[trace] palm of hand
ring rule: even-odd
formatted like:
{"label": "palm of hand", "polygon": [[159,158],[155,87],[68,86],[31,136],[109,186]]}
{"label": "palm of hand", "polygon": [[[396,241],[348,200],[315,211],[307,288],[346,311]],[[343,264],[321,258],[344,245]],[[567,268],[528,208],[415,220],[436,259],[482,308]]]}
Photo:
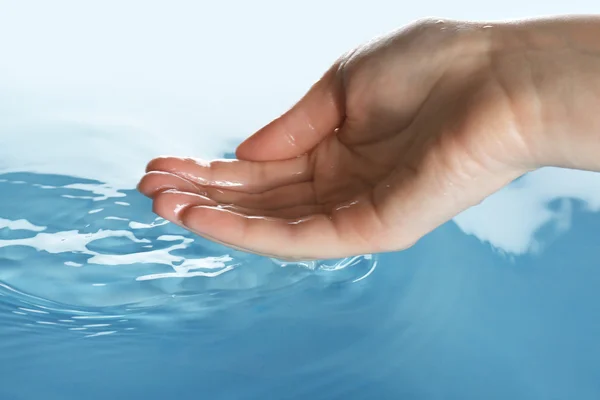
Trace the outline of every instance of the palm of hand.
{"label": "palm of hand", "polygon": [[[285,258],[328,258],[408,247],[426,233],[518,176],[519,172],[506,167],[505,160],[492,159],[496,139],[480,135],[481,123],[494,114],[497,121],[512,121],[505,107],[500,106],[494,90],[473,91],[455,82],[473,72],[467,68],[450,73],[439,65],[419,57],[411,47],[428,40],[409,29],[359,49],[336,64],[297,106],[246,141],[237,151],[239,161],[203,163],[190,159],[164,158],[153,160],[149,165],[149,172],[140,184],[140,190],[154,198],[154,209],[160,215],[208,238],[250,251]],[[415,61],[408,67],[404,61],[412,56]]]}

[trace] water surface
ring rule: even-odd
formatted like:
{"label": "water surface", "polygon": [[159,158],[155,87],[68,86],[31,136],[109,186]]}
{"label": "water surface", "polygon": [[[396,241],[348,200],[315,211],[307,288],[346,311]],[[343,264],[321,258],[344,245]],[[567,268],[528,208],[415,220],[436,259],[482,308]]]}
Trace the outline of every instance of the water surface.
{"label": "water surface", "polygon": [[323,262],[286,264],[213,244],[159,219],[151,211],[150,201],[133,190],[149,158],[164,154],[211,158],[229,155],[238,142],[292,105],[337,57],[359,43],[417,18],[434,14],[452,18],[497,19],[571,12],[598,13],[598,2],[492,2],[483,7],[468,0],[417,2],[319,2],[308,0],[293,6],[270,0],[232,3],[177,1],[162,4],[138,0],[108,0],[94,4],[72,0],[0,2],[0,320],[0,400],[131,399],[288,399],[531,400],[600,398],[600,302],[597,291],[600,286],[600,174],[554,169],[541,170],[526,176],[430,234],[407,251]]}
{"label": "water surface", "polygon": [[536,233],[537,253],[511,255],[460,231],[455,222],[448,223],[407,251],[324,262],[286,264],[270,259],[238,252],[194,236],[150,213],[150,201],[133,190],[115,189],[99,181],[59,175],[14,172],[0,175],[0,259],[1,382],[0,393],[5,399],[132,398],[304,399],[367,398],[453,399],[480,398],[594,398],[600,393],[597,338],[600,333],[600,303],[596,295],[600,282],[597,235],[598,215],[586,209],[581,201],[560,200],[548,208],[559,211],[567,201],[570,221],[568,228],[552,222]]}

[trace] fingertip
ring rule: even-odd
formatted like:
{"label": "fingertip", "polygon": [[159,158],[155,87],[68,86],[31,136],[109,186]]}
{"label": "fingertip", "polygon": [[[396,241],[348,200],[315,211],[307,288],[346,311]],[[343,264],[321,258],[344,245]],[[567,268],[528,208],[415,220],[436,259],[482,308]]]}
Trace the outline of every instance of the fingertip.
{"label": "fingertip", "polygon": [[175,172],[191,164],[196,164],[200,165],[204,161],[188,157],[166,156],[160,156],[153,159],[147,164],[146,168],[146,172],[153,172],[157,171],[170,172]]}
{"label": "fingertip", "polygon": [[343,89],[339,81],[338,67],[336,63],[310,89],[294,106],[262,128],[239,145],[236,151],[236,155],[239,159],[251,161],[283,160],[299,156],[310,151],[327,136],[332,134],[342,123],[345,115]]}
{"label": "fingertip", "polygon": [[149,172],[162,170],[161,166],[163,166],[165,162],[166,161],[172,157],[164,156],[161,156],[154,158],[147,163],[146,165],[145,172],[147,173]]}
{"label": "fingertip", "polygon": [[235,152],[236,156],[239,160],[250,161],[274,161],[287,159],[293,157],[293,153],[281,145],[279,137],[281,134],[281,128],[279,118],[272,121],[239,144]]}
{"label": "fingertip", "polygon": [[178,215],[182,208],[186,207],[187,204],[179,202],[175,202],[176,198],[170,195],[170,190],[167,190],[156,195],[153,201],[152,208],[153,212],[163,218],[171,222],[176,223],[180,223]]}
{"label": "fingertip", "polygon": [[166,219],[172,222],[179,224],[183,224],[182,217],[188,208],[201,205],[216,205],[215,202],[203,196],[191,193],[183,192],[176,190],[166,190],[156,195],[153,204],[153,212]]}
{"label": "fingertip", "polygon": [[236,158],[240,160],[251,161],[259,161],[256,156],[257,156],[256,151],[253,151],[253,144],[256,133],[246,139],[241,143],[238,146],[235,151]]}
{"label": "fingertip", "polygon": [[143,176],[137,186],[138,191],[139,191],[146,196],[151,198],[155,197],[158,193],[173,189],[184,192],[197,193],[199,192],[199,188],[191,182],[181,177],[167,172],[159,171],[150,171]]}
{"label": "fingertip", "polygon": [[162,190],[167,190],[172,188],[170,187],[163,186],[156,182],[156,178],[151,175],[151,173],[147,173],[149,174],[144,175],[141,179],[137,185],[137,190],[141,193],[147,197],[152,198],[159,192]]}
{"label": "fingertip", "polygon": [[216,207],[207,205],[194,205],[184,208],[179,214],[179,219],[185,227],[199,234],[206,234],[210,235],[214,232],[215,228],[220,228],[224,222],[218,218],[226,211]]}

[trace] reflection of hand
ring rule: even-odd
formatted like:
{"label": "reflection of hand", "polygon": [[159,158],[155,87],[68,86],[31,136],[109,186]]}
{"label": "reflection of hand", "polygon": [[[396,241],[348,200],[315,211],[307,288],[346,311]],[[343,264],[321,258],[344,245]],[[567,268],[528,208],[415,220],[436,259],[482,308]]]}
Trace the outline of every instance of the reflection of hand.
{"label": "reflection of hand", "polygon": [[153,198],[156,213],[210,239],[253,252],[284,258],[332,258],[364,253],[395,250],[408,247],[425,234],[529,170],[547,164],[594,169],[600,163],[575,151],[574,140],[565,140],[565,125],[582,134],[576,137],[581,144],[598,143],[597,136],[587,137],[591,116],[573,106],[599,98],[598,76],[586,83],[581,77],[600,73],[599,45],[595,45],[600,29],[594,19],[534,21],[493,25],[442,21],[422,21],[364,45],[340,58],[296,106],[242,143],[237,150],[238,160],[205,162],[171,157],[153,159],[139,189]]}

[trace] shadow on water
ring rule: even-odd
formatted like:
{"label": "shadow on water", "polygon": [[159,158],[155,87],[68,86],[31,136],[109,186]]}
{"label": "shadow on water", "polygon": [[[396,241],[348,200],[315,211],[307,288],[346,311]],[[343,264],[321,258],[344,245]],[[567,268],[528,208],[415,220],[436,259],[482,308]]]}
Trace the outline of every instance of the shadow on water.
{"label": "shadow on water", "polygon": [[0,399],[33,399],[43,386],[46,399],[85,398],[272,399],[537,399],[562,398],[597,399],[600,395],[600,351],[596,338],[600,336],[599,266],[600,244],[597,239],[598,214],[586,212],[574,201],[571,228],[556,235],[554,226],[546,226],[537,234],[545,249],[537,254],[512,257],[461,232],[452,222],[442,226],[407,251],[331,262],[282,266],[273,260],[230,250],[194,236],[152,215],[149,201],[132,190],[116,190],[99,182],[64,176],[15,173],[0,176],[0,355]]}

